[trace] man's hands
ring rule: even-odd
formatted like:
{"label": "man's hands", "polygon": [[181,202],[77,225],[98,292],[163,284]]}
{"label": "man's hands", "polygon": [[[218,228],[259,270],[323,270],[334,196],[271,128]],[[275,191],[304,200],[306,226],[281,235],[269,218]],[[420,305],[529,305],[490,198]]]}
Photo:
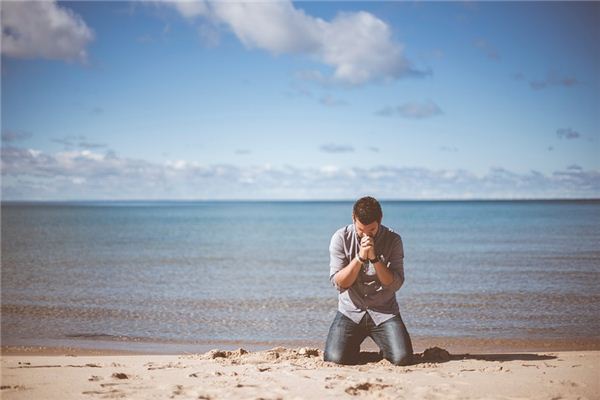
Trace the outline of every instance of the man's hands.
{"label": "man's hands", "polygon": [[375,251],[374,240],[371,236],[363,235],[361,239],[359,254],[362,259],[374,259],[375,257]]}

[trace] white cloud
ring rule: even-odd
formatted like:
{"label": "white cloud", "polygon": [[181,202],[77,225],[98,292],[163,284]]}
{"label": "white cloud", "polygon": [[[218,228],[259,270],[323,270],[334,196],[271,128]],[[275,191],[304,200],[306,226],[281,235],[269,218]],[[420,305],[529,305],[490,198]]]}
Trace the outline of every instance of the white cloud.
{"label": "white cloud", "polygon": [[36,58],[57,59],[69,61],[77,61],[85,63],[87,59],[86,45],[94,38],[93,32],[86,24],[81,17],[66,7],[59,6],[55,1],[4,1],[2,5],[2,54],[10,57],[21,58]]}
{"label": "white cloud", "polygon": [[376,197],[391,199],[548,198],[596,198],[600,196],[600,171],[571,166],[551,174],[543,174],[539,172],[517,173],[501,168],[493,168],[487,173],[480,176],[464,170],[434,170],[423,168],[384,166],[343,168],[337,165],[300,168],[287,165],[275,166],[269,164],[244,167],[229,164],[205,165],[184,160],[176,160],[161,164],[138,159],[122,158],[111,152],[104,154],[91,151],[66,151],[50,154],[34,149],[4,146],[2,150],[2,196],[4,200],[99,199],[337,199],[350,199],[359,196],[367,190]]}
{"label": "white cloud", "polygon": [[208,7],[204,1],[191,1],[178,1],[170,2],[171,5],[176,8],[178,12],[182,15],[187,18],[194,18],[202,15],[206,15],[209,11]]}
{"label": "white cloud", "polygon": [[335,67],[334,77],[339,81],[357,84],[380,78],[389,79],[395,79],[410,73],[412,68],[410,64],[403,54],[403,45],[392,42],[392,33],[390,27],[381,20],[366,12],[340,14],[330,23],[323,26],[323,46],[319,53],[322,58],[326,63]]}
{"label": "white cloud", "polygon": [[163,3],[173,6],[182,15],[187,18],[202,16],[228,27],[247,48],[258,48],[274,54],[302,54],[334,69],[331,81],[344,84],[357,85],[376,80],[393,80],[408,75],[423,75],[424,73],[415,70],[404,55],[403,45],[393,40],[391,27],[380,19],[367,12],[353,12],[339,13],[330,22],[310,15],[297,8],[289,1],[243,2],[185,2]]}
{"label": "white cloud", "polygon": [[232,31],[247,47],[264,49],[276,54],[306,52],[311,53],[317,51],[321,43],[318,26],[326,22],[307,15],[301,10],[296,9],[290,2],[284,1],[258,3],[254,2],[220,2],[210,3],[215,16],[222,22],[227,24]]}

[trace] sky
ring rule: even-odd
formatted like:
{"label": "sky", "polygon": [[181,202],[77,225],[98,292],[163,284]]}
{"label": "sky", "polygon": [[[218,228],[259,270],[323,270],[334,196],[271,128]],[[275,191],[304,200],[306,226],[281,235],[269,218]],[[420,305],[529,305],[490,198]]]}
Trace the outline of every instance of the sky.
{"label": "sky", "polygon": [[5,1],[1,2],[2,40],[1,58],[2,200],[249,199],[354,199],[368,194],[381,199],[515,199],[600,197],[600,2],[293,2],[285,1],[164,2],[160,1],[106,2]]}

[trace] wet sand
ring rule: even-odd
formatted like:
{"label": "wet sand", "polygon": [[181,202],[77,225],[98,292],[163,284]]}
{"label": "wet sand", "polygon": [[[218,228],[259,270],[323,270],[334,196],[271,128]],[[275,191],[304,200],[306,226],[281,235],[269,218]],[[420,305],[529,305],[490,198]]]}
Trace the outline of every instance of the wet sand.
{"label": "wet sand", "polygon": [[395,366],[380,358],[377,352],[363,351],[360,365],[342,366],[323,361],[321,348],[278,348],[260,351],[232,350],[214,350],[204,353],[172,355],[135,355],[118,352],[95,354],[91,349],[26,348],[3,351],[1,394],[2,399],[71,399],[118,398],[139,399],[158,398],[189,399],[335,399],[342,398],[387,399],[505,399],[516,398],[539,399],[598,399],[600,395],[600,351],[505,352],[469,353],[449,352],[437,346],[415,354],[414,364],[407,366]]}
{"label": "wet sand", "polygon": [[[192,353],[202,353],[217,348],[229,350],[243,348],[252,351],[266,350],[275,347],[281,346],[289,348],[306,347],[323,348],[324,341],[307,340],[259,341],[214,340],[192,343],[188,342],[166,341],[158,342],[154,341],[104,340],[91,339],[87,340],[45,340],[38,342],[15,340],[2,337],[1,355],[58,355],[63,354],[86,355],[149,355],[153,354],[168,355]],[[600,337],[528,339],[502,338],[434,337],[416,337],[411,337],[414,352],[420,352],[427,348],[434,347],[443,348],[452,353],[490,353],[554,351],[600,350]],[[378,351],[377,345],[368,337],[361,345],[361,351]]]}

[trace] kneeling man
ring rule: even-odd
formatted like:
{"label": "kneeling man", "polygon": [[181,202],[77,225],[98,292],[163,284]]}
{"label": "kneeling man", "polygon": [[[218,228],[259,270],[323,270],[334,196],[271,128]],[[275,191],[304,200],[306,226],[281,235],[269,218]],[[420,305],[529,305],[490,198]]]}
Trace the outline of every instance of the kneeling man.
{"label": "kneeling man", "polygon": [[352,216],[353,223],[337,230],[332,237],[330,244],[330,280],[339,292],[338,310],[329,331],[324,352],[324,360],[342,364],[355,364],[363,340],[368,336],[378,345],[384,358],[396,365],[408,365],[412,363],[413,352],[411,340],[401,317],[395,294],[404,282],[403,247],[400,235],[381,224],[383,214],[379,202],[371,197],[363,197],[354,204]]}

